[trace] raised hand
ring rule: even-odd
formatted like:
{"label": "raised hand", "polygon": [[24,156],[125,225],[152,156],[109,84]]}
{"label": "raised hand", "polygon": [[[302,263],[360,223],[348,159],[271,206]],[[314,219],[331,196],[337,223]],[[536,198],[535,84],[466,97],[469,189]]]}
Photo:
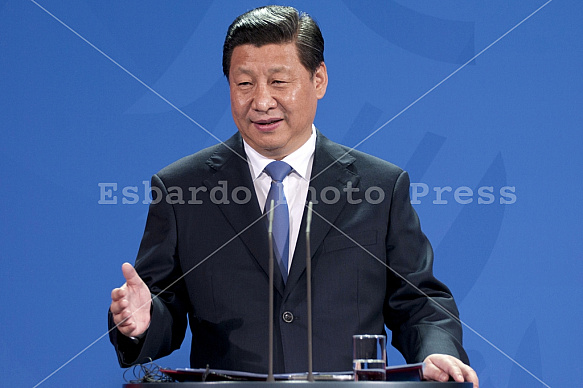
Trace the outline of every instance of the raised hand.
{"label": "raised hand", "polygon": [[129,337],[138,336],[144,333],[150,325],[151,313],[150,314],[152,300],[150,290],[137,273],[132,265],[125,262],[122,266],[123,275],[126,281],[120,288],[115,288],[111,294],[112,302],[110,308],[113,315],[113,320],[120,332]]}

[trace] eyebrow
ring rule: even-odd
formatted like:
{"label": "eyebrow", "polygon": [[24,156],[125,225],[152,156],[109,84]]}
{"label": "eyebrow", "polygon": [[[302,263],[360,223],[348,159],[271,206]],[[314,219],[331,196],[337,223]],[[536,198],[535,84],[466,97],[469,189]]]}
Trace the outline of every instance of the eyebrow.
{"label": "eyebrow", "polygon": [[[281,72],[285,72],[289,71],[289,68],[285,66],[277,66],[279,67],[270,68],[268,71],[269,74],[272,74]],[[246,68],[242,67],[238,67],[236,70],[244,74],[250,75],[254,75],[252,71]]]}

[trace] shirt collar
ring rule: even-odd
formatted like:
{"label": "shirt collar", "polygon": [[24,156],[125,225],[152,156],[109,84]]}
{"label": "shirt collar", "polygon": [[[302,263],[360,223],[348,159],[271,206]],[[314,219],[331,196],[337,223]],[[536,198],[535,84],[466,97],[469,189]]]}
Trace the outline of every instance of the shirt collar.
{"label": "shirt collar", "polygon": [[[314,125],[312,125],[312,132],[310,137],[301,147],[284,158],[282,160],[290,165],[295,173],[307,180],[311,172],[308,170],[310,166],[310,160],[315,151],[316,139],[316,133]],[[266,157],[260,154],[243,140],[245,150],[249,163],[251,167],[252,177],[254,181],[261,176],[266,166],[274,160]]]}

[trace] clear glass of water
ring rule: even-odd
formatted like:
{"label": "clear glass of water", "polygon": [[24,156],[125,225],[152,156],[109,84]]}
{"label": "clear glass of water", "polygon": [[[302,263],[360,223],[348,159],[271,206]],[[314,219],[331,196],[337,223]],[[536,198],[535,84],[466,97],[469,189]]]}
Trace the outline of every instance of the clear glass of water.
{"label": "clear glass of water", "polygon": [[383,335],[368,335],[353,335],[353,359],[354,381],[386,381],[386,337]]}

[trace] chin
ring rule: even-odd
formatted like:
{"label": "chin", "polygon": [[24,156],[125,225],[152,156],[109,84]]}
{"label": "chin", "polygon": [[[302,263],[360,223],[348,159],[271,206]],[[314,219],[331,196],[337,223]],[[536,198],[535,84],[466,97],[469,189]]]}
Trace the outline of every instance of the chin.
{"label": "chin", "polygon": [[258,139],[258,141],[254,144],[256,144],[263,149],[267,151],[275,151],[284,147],[286,143],[283,141],[273,138],[261,138],[263,139]]}

